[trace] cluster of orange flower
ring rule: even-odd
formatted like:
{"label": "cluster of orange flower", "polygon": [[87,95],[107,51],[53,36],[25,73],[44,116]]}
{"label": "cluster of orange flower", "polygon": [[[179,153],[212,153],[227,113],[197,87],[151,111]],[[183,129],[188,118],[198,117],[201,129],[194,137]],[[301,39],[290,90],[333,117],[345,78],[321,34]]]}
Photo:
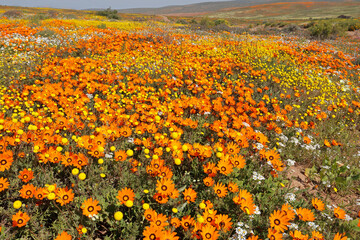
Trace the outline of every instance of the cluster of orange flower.
{"label": "cluster of orange flower", "polygon": [[[268,231],[268,239],[283,239],[282,233],[287,230],[289,225],[291,221],[294,221],[296,216],[302,221],[309,222],[315,221],[315,217],[313,212],[309,209],[305,208],[299,208],[295,211],[290,204],[287,203],[282,206],[281,210],[276,210],[271,214],[269,218],[270,222],[270,227]],[[293,239],[309,240],[307,239],[316,240],[324,240],[325,238],[323,234],[317,231],[312,231],[312,236],[310,237],[302,233],[298,230],[290,231],[289,234]],[[318,211],[323,211],[325,208],[325,204],[321,200],[317,198],[312,198],[312,206]],[[345,219],[346,214],[344,210],[339,207],[335,207],[333,211],[334,217],[341,219]],[[335,235],[334,240],[345,240],[348,238],[343,234],[339,233]],[[360,227],[360,220],[359,225]]]}
{"label": "cluster of orange flower", "polygon": [[[244,80],[245,76],[266,78],[266,71],[253,69],[247,61],[239,62],[241,58],[248,59],[248,52],[235,51],[229,56],[224,53],[229,47],[240,42],[214,38],[210,41],[205,38],[174,34],[171,41],[161,36],[134,34],[92,28],[92,37],[82,39],[72,45],[59,47],[45,46],[42,64],[26,76],[34,84],[26,84],[21,81],[1,91],[0,103],[4,111],[0,115],[0,171],[5,177],[0,178],[1,199],[5,199],[5,190],[9,189],[12,198],[20,198],[27,203],[45,204],[56,203],[69,206],[74,210],[81,209],[84,216],[92,218],[105,211],[100,200],[90,196],[94,185],[79,183],[87,178],[85,172],[95,175],[92,170],[112,158],[113,166],[95,180],[100,182],[102,178],[117,176],[126,168],[134,176],[145,175],[151,187],[151,197],[149,191],[133,185],[123,185],[124,180],[114,177],[114,189],[118,189],[117,206],[130,208],[142,202],[142,214],[149,225],[144,228],[142,233],[145,239],[178,239],[188,233],[195,239],[218,239],[221,234],[231,232],[234,222],[230,215],[253,215],[256,210],[255,194],[240,186],[236,176],[249,164],[261,165],[275,176],[286,168],[277,149],[271,149],[268,135],[281,134],[285,127],[315,128],[316,122],[328,117],[324,112],[315,115],[310,123],[296,121],[289,117],[293,107],[272,97],[268,86],[258,88]],[[299,207],[295,212],[288,203],[270,216],[269,239],[282,239],[282,234],[296,215],[303,221],[314,221],[315,217],[311,210]],[[5,32],[6,26],[1,26],[2,36],[10,36],[15,33],[26,36],[41,29],[12,25]],[[31,218],[26,212],[18,211],[12,218],[13,226],[24,227]],[[235,214],[216,208],[213,199],[233,204]],[[179,183],[186,174],[200,176],[191,183]],[[293,239],[310,239],[299,231],[289,232]],[[31,40],[17,43],[19,52],[32,45]],[[190,206],[194,210],[176,215],[180,206]],[[344,210],[334,209],[334,217],[344,219]],[[323,210],[323,203],[317,199],[312,202],[317,210]],[[87,196],[81,205],[75,205],[73,198]],[[65,231],[58,235],[57,239],[71,239],[70,235]],[[313,231],[311,239],[325,239],[321,233]],[[13,165],[18,169],[16,183],[11,171]],[[41,180],[55,183],[44,187],[40,187]],[[311,139],[304,136],[304,142],[310,145]],[[291,52],[301,60],[306,56]],[[238,79],[234,80],[231,75],[238,71]],[[57,29],[58,33],[66,35],[66,30]],[[258,239],[257,235],[250,235],[248,239]],[[334,140],[331,145],[340,145]],[[171,211],[165,210],[168,206],[172,207]],[[325,146],[331,146],[326,139]],[[301,94],[295,91],[294,96]]]}

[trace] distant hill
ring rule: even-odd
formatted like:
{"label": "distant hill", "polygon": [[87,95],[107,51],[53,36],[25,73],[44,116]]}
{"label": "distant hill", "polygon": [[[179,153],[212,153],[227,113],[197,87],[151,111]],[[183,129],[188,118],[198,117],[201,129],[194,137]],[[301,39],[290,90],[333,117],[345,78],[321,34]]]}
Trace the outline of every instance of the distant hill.
{"label": "distant hill", "polygon": [[[310,7],[306,10],[311,10],[315,14],[319,13],[319,8],[325,11],[329,7],[333,13],[342,12],[338,15],[345,14],[349,11],[353,13],[353,15],[360,16],[360,8],[357,7],[360,5],[360,0],[341,1],[337,0],[329,0],[325,2],[320,0],[314,0],[310,2],[306,2],[298,0],[288,1],[264,0],[234,0],[236,1],[212,2],[208,2],[186,5],[169,6],[158,8],[143,8],[121,9],[117,10],[121,13],[136,13],[152,15],[184,16],[192,16],[207,15],[215,17],[221,17],[225,18],[229,17],[242,18],[251,18],[252,14],[257,13],[252,17],[257,18],[268,18],[272,10],[276,16],[281,16],[281,14],[288,14],[292,11],[296,10],[299,15],[304,14],[303,10],[305,5]],[[277,9],[280,5],[284,10]],[[318,10],[313,11],[314,8]],[[297,9],[298,6],[301,9]]]}
{"label": "distant hill", "polygon": [[285,2],[262,4],[244,7],[223,9],[212,13],[206,14],[210,17],[219,18],[246,19],[264,19],[288,20],[292,19],[296,20],[313,18],[311,19],[335,18],[341,15],[353,17],[360,17],[360,1],[344,2],[337,2]]}

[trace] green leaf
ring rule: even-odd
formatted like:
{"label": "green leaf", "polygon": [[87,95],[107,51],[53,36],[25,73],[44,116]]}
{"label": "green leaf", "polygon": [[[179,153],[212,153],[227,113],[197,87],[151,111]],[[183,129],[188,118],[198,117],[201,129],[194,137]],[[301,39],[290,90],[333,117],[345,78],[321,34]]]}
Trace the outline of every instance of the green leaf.
{"label": "green leaf", "polygon": [[360,232],[360,228],[358,226],[359,219],[355,219],[349,222],[350,226],[352,226],[352,229],[358,232]]}
{"label": "green leaf", "polygon": [[345,166],[341,166],[343,167],[339,167],[341,168],[339,169],[341,173],[343,173],[347,171],[347,167]]}
{"label": "green leaf", "polygon": [[352,180],[355,181],[360,179],[360,174],[358,174],[356,175],[351,177]]}
{"label": "green leaf", "polygon": [[184,187],[179,188],[179,191],[180,193],[184,191],[187,186],[187,185],[182,186]]}
{"label": "green leaf", "polygon": [[186,202],[183,204],[178,208],[177,207],[178,211],[179,212],[181,213],[184,209],[188,203]]}

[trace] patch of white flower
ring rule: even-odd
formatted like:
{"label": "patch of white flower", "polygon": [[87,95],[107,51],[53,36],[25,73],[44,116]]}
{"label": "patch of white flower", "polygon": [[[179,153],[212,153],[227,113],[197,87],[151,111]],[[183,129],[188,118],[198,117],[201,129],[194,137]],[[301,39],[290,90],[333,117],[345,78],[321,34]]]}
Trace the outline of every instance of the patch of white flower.
{"label": "patch of white flower", "polygon": [[249,227],[248,225],[243,223],[244,222],[238,222],[236,225],[235,233],[231,238],[230,236],[229,240],[245,240],[247,239],[246,236],[248,233],[253,233],[253,231],[250,231]]}
{"label": "patch of white flower", "polygon": [[296,195],[293,193],[287,193],[285,196],[285,200],[289,202],[292,202],[296,200]]}
{"label": "patch of white flower", "polygon": [[265,180],[265,177],[258,173],[254,171],[252,177],[253,180],[258,181],[259,185],[260,184],[262,180]]}
{"label": "patch of white flower", "polygon": [[309,222],[307,223],[309,227],[310,227],[314,230],[318,229],[319,227],[319,225],[318,225],[313,222]]}
{"label": "patch of white flower", "polygon": [[255,148],[258,150],[262,150],[264,148],[263,144],[259,143],[255,143]]}
{"label": "patch of white flower", "polygon": [[289,228],[292,229],[296,229],[297,230],[298,229],[298,225],[294,223],[290,223]]}
{"label": "patch of white flower", "polygon": [[89,218],[93,221],[95,221],[99,219],[99,215],[94,215],[96,214],[93,215],[89,215]]}
{"label": "patch of white flower", "polygon": [[287,159],[286,162],[287,162],[287,166],[294,166],[296,162],[296,161],[289,159]]}

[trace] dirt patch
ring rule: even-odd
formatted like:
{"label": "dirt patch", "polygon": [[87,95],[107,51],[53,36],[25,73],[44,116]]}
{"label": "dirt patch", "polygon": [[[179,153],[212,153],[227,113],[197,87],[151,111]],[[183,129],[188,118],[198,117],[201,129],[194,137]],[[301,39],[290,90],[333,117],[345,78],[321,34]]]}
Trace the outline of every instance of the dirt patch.
{"label": "dirt patch", "polygon": [[308,201],[312,201],[310,197],[318,197],[322,199],[326,204],[339,206],[346,210],[346,213],[353,218],[356,218],[360,210],[360,206],[356,204],[357,199],[360,199],[360,195],[354,191],[350,191],[345,194],[347,195],[341,193],[341,188],[339,192],[335,192],[333,188],[328,188],[322,185],[320,179],[311,180],[308,176],[305,175],[305,169],[309,166],[299,165],[289,167],[286,171],[285,177],[289,180],[288,187],[291,188],[296,188],[300,190],[307,190],[301,197]]}
{"label": "dirt patch", "polygon": [[347,34],[350,38],[350,39],[360,41],[360,30],[355,30],[357,31],[348,31]]}

